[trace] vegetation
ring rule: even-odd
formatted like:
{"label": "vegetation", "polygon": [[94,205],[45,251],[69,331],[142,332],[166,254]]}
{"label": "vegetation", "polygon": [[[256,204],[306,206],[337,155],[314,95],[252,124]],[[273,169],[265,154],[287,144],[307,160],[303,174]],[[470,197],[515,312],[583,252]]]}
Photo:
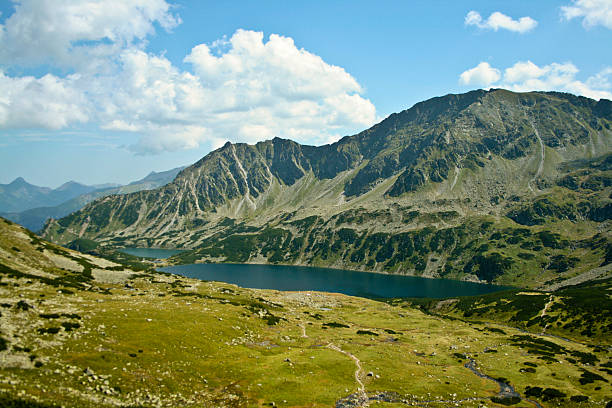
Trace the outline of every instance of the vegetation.
{"label": "vegetation", "polygon": [[[229,284],[198,281],[148,270],[134,272],[117,263],[49,244],[17,226],[0,220],[0,264],[4,270],[0,280],[0,377],[0,405],[20,407],[188,406],[335,406],[359,395],[359,380],[370,403],[385,406],[485,406],[527,405],[526,397],[546,408],[562,405],[601,406],[607,404],[612,356],[609,350],[609,332],[581,338],[580,342],[522,331],[518,315],[527,320],[538,314],[521,296],[533,296],[540,311],[548,304],[546,315],[566,296],[565,313],[572,313],[571,305],[592,313],[591,300],[578,301],[581,291],[605,292],[608,283],[601,282],[593,288],[585,284],[556,291],[551,305],[549,293],[511,291],[464,300],[475,308],[490,307],[489,313],[471,321],[460,314],[464,298],[450,303],[458,308],[444,309],[426,299],[417,304],[407,300],[383,302],[334,294],[243,289]],[[54,285],[59,278],[87,273],[68,293],[64,286]],[[517,395],[502,394],[497,381],[513,385]],[[503,315],[516,320],[497,321],[505,326],[477,320]],[[271,232],[269,236],[284,244],[288,236]],[[466,362],[472,362],[482,377],[469,370]],[[502,312],[503,299],[510,300],[511,306]]]}
{"label": "vegetation", "polygon": [[[408,304],[418,307],[425,312],[459,318],[470,321],[487,321],[510,325],[535,333],[544,332],[580,341],[597,342],[606,340],[612,332],[612,301],[609,295],[612,285],[612,279],[605,279],[563,288],[553,292],[543,292],[516,290],[497,292],[484,295],[463,297],[447,301],[441,301],[437,299],[407,299],[389,300],[394,305]],[[586,364],[593,363],[588,361],[582,361]]]}

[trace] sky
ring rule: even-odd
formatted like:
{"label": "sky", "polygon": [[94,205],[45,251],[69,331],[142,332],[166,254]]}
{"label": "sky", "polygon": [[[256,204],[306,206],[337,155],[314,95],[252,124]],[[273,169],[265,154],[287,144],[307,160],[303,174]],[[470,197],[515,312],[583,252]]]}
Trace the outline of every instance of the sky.
{"label": "sky", "polygon": [[71,179],[86,184],[129,183],[150,173],[193,163],[227,141],[253,143],[275,137],[287,138],[306,144],[321,145],[364,130],[388,116],[431,97],[483,88],[504,88],[517,91],[556,90],[596,98],[612,99],[612,0],[483,1],[429,0],[400,1],[320,0],[305,1],[111,0],[0,0],[0,183],[7,183],[20,176],[36,185],[56,187]]}

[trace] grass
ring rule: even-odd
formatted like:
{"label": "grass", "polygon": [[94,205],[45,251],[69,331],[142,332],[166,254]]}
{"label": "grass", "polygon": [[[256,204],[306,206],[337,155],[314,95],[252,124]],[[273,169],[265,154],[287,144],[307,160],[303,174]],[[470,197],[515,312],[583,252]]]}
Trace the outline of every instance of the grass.
{"label": "grass", "polygon": [[[0,330],[5,350],[0,351],[0,394],[8,406],[38,406],[93,407],[118,406],[255,407],[330,407],[358,390],[355,357],[360,363],[359,377],[369,396],[392,395],[394,401],[375,403],[382,407],[406,406],[399,400],[424,406],[502,407],[505,401],[495,399],[500,387],[495,382],[476,376],[464,366],[468,357],[476,361],[480,371],[494,378],[504,377],[524,397],[528,387],[541,387],[542,393],[534,397],[544,408],[590,396],[582,406],[602,406],[607,400],[612,355],[607,348],[546,336],[528,335],[517,329],[430,315],[407,303],[387,303],[336,294],[252,290],[221,283],[198,281],[172,275],[142,271],[128,277],[115,266],[107,266],[106,273],[116,273],[124,279],[111,283],[90,279],[67,295],[49,282],[68,272],[55,265],[37,246],[50,244],[21,236],[16,226],[4,227],[0,246],[20,249],[4,251],[0,261],[16,271],[29,261],[29,275],[2,274]],[[87,261],[93,270],[101,267],[101,261],[59,247],[54,254],[65,259]],[[36,279],[35,271],[50,274],[44,279]],[[566,395],[559,398],[554,389]]]}

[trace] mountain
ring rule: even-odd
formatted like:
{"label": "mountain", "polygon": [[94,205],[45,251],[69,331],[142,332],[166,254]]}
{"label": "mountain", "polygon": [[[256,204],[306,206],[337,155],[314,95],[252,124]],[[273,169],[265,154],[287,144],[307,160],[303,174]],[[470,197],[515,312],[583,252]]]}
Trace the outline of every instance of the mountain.
{"label": "mountain", "polygon": [[125,194],[145,190],[149,190],[166,185],[167,184],[174,180],[178,173],[187,166],[182,166],[167,171],[159,172],[151,172],[142,179],[132,182],[127,185],[119,187],[116,193],[121,194]]}
{"label": "mountain", "polygon": [[612,102],[553,92],[517,93],[496,89],[439,97],[419,103],[354,136],[346,136],[336,143],[317,147],[277,138],[253,145],[228,143],[179,173],[172,183],[155,190],[105,197],[66,217],[48,224],[42,236],[63,244],[82,237],[113,247],[128,246],[183,247],[191,250],[171,258],[171,262],[261,262],[323,266],[500,283],[528,287],[544,287],[569,279],[587,280],[610,272],[612,245],[609,226],[612,213]]}
{"label": "mountain", "polygon": [[[547,293],[531,291],[504,292],[472,298],[411,301],[399,300],[379,301],[324,292],[290,292],[248,289],[220,282],[204,282],[104,259],[57,246],[6,220],[0,219],[0,377],[8,380],[1,386],[0,407],[60,407],[273,407],[454,406],[473,407],[603,407],[610,400],[609,385],[612,380],[610,338],[609,281]],[[472,322],[464,312],[473,308]],[[569,339],[555,336],[561,330]]]}
{"label": "mountain", "polygon": [[28,183],[22,177],[18,177],[12,182],[8,184],[0,184],[0,212],[15,212],[22,211],[41,206],[52,206],[60,204],[79,195],[93,191],[97,187],[83,185],[72,181],[66,183],[55,189],[36,186]]}
{"label": "mountain", "polygon": [[21,212],[7,213],[0,213],[0,215],[12,221],[20,224],[33,231],[38,231],[42,229],[46,221],[50,218],[62,218],[73,212],[78,210],[95,199],[113,194],[124,194],[137,191],[153,189],[164,185],[172,181],[183,167],[180,167],[162,172],[152,172],[144,178],[133,182],[125,186],[118,185],[110,183],[93,186],[94,190],[74,182],[69,182],[56,189],[62,191],[83,192],[76,196],[56,206],[46,206],[29,209]]}

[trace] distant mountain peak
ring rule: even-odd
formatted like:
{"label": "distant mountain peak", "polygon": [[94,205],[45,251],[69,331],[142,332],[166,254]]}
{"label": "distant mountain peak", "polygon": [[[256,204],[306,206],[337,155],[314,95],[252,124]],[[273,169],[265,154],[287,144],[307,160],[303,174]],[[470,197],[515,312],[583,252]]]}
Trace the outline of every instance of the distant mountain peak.
{"label": "distant mountain peak", "polygon": [[66,182],[57,188],[56,189],[56,190],[61,191],[67,189],[67,188],[78,187],[83,186],[81,187],[86,187],[86,186],[82,184],[72,180],[71,180],[67,182]]}
{"label": "distant mountain peak", "polygon": [[12,186],[27,185],[31,185],[22,177],[18,177],[10,183],[8,184]]}

